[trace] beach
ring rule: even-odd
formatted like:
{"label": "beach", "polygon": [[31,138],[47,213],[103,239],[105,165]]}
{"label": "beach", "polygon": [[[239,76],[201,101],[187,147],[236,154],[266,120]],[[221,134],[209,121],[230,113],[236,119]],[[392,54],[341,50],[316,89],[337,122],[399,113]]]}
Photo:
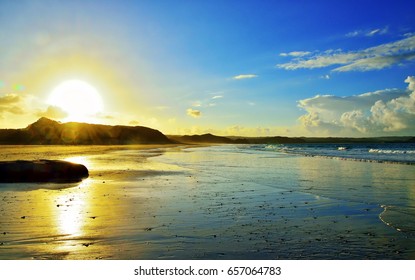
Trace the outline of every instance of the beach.
{"label": "beach", "polygon": [[0,259],[151,259],[405,259],[415,259],[415,165],[364,162],[251,150],[243,145],[192,146],[162,145],[158,146],[1,146],[0,160],[35,159],[61,159],[84,164],[89,169],[90,177],[78,183],[41,183],[0,184]]}

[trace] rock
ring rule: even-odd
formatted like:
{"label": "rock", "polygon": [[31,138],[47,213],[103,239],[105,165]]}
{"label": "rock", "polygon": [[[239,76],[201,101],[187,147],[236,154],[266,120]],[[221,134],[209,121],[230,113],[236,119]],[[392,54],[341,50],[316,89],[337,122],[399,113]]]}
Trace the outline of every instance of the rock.
{"label": "rock", "polygon": [[89,176],[88,169],[83,165],[65,161],[57,160],[42,160],[30,161],[21,160],[0,162],[0,182],[4,183],[35,182],[77,182]]}

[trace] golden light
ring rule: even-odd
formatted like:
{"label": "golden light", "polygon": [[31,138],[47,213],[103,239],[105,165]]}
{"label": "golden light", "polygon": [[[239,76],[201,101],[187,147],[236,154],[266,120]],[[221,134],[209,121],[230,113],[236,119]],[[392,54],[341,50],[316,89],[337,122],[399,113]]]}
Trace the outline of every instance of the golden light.
{"label": "golden light", "polygon": [[[76,237],[85,234],[85,227],[87,226],[88,214],[90,203],[90,193],[84,191],[84,188],[90,188],[90,180],[86,179],[79,184],[76,188],[64,190],[63,193],[59,193],[53,201],[52,207],[53,207],[56,214],[56,226],[60,235]],[[76,239],[68,238],[63,245],[66,246],[70,246],[77,243]]]}
{"label": "golden light", "polygon": [[91,168],[91,163],[88,159],[88,157],[84,156],[76,156],[72,157],[68,157],[63,160],[68,161],[74,163],[81,164],[85,166],[89,169]]}
{"label": "golden light", "polygon": [[68,80],[58,85],[51,93],[48,100],[49,104],[60,108],[68,114],[67,121],[75,121],[88,122],[95,118],[98,113],[102,112],[103,108],[103,102],[101,96],[95,88],[89,84],[81,80]]}
{"label": "golden light", "polygon": [[82,198],[69,195],[64,195],[59,198],[58,203],[62,204],[56,204],[65,209],[58,211],[58,227],[61,233],[65,235],[72,235],[76,236],[82,234],[82,225],[83,227],[85,217],[84,216],[83,211],[85,207],[85,202]]}

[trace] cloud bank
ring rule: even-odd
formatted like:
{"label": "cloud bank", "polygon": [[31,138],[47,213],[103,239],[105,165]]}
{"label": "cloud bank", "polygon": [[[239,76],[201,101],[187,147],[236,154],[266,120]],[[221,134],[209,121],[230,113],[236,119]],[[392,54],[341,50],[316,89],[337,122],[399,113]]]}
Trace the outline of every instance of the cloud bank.
{"label": "cloud bank", "polygon": [[415,135],[415,76],[406,77],[405,81],[408,85],[407,89],[389,89],[366,93],[358,95],[343,97],[339,97],[331,95],[318,95],[314,97],[298,101],[298,106],[308,112],[299,118],[301,125],[308,131],[314,134],[329,135]]}
{"label": "cloud bank", "polygon": [[18,115],[24,114],[24,110],[22,109],[21,104],[22,99],[19,95],[13,94],[7,94],[5,95],[0,97],[0,118],[2,118],[5,113],[9,113],[13,114]]}
{"label": "cloud bank", "polygon": [[342,50],[328,50],[321,52],[308,53],[308,54],[301,56],[292,56],[294,57],[290,62],[275,65],[278,68],[287,70],[308,69],[323,68],[333,66],[339,66],[331,70],[337,72],[360,71],[380,70],[395,65],[401,65],[415,60],[415,36],[410,36],[410,37],[390,43],[384,44],[361,50],[346,52]]}
{"label": "cloud bank", "polygon": [[[39,102],[38,98],[28,95],[6,94],[4,96],[0,96],[0,119],[5,119],[7,120],[11,118],[13,119],[13,123],[18,123],[21,121],[20,118],[26,116],[37,117],[35,118],[44,117],[59,120],[67,117],[67,113],[60,108],[55,106],[49,106],[44,110],[44,102]],[[10,127],[14,125],[9,122],[5,123],[6,127]]]}

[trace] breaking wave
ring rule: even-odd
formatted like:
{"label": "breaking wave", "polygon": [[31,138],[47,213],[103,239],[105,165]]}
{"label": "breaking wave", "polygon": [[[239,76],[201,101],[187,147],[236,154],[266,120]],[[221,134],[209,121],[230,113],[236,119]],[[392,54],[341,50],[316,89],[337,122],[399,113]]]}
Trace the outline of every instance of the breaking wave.
{"label": "breaking wave", "polygon": [[266,151],[315,157],[323,157],[347,160],[386,163],[393,163],[415,165],[415,143],[391,144],[393,143],[383,144],[346,144],[341,145],[335,144],[277,144],[251,145],[246,148],[258,151]]}

